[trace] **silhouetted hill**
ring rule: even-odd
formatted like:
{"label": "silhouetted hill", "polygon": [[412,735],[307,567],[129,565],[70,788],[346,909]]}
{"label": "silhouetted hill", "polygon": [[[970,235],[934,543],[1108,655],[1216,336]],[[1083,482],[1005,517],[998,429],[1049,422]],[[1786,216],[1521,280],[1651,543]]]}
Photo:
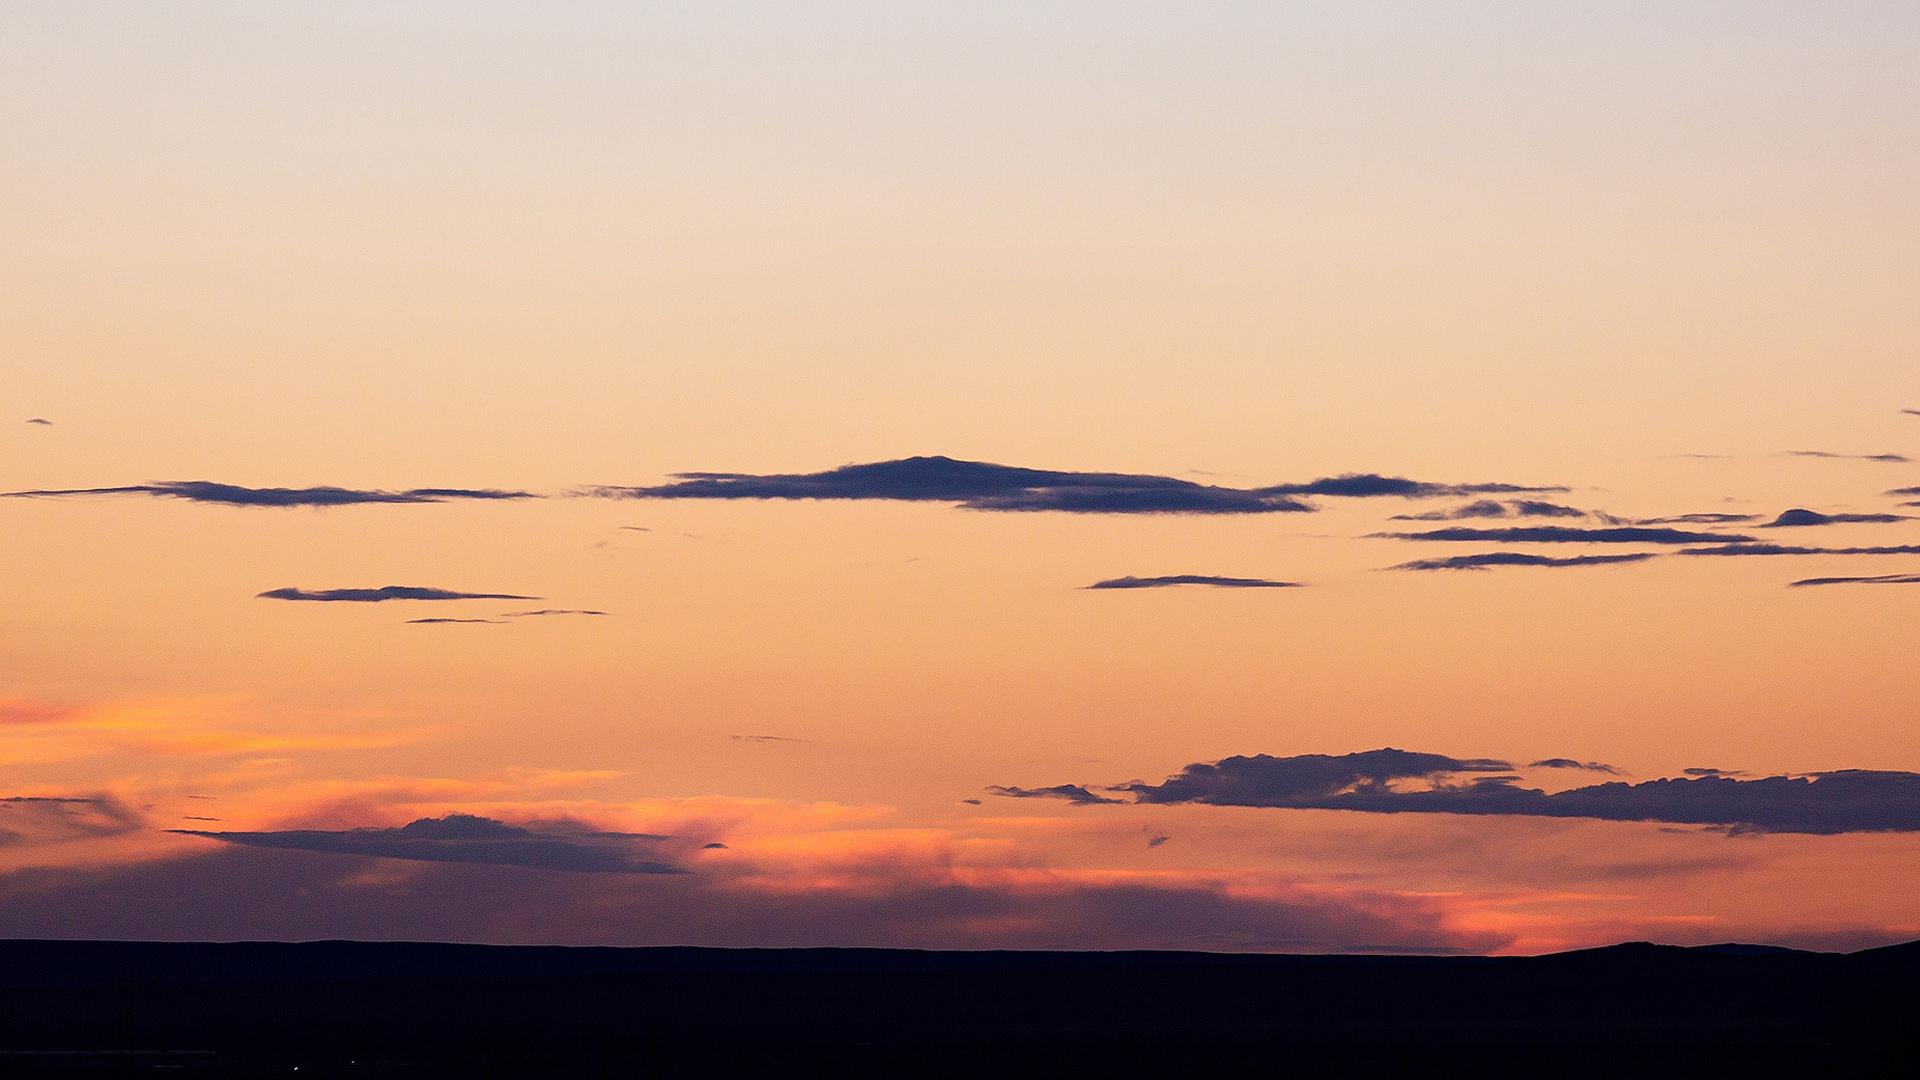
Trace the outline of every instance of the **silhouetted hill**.
{"label": "silhouetted hill", "polygon": [[1733,945],[1688,949],[1639,943],[1532,958],[815,950],[602,949],[348,942],[198,944],[0,941],[0,1076],[60,1073],[254,1075],[300,1069],[301,1076],[705,1076],[741,1073],[936,1076],[1108,1071],[1172,1075],[1718,1075],[1827,1074],[1916,1049],[1911,1017],[1920,1001],[1920,943],[1845,955]]}

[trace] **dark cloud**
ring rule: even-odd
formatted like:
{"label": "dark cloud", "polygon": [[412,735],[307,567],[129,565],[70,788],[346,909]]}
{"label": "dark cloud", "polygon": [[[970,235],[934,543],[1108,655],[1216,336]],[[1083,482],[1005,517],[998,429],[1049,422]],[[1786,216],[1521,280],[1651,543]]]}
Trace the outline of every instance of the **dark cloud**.
{"label": "dark cloud", "polygon": [[1870,585],[1893,584],[1920,584],[1920,574],[1911,573],[1868,576],[1848,576],[1816,577],[1797,580],[1790,583],[1789,587],[1801,587],[1848,584],[1866,584]]}
{"label": "dark cloud", "polygon": [[36,417],[26,419],[25,423],[29,425],[42,426],[53,426],[53,422],[44,418]]}
{"label": "dark cloud", "polygon": [[1084,587],[1090,590],[1108,590],[1154,588],[1174,586],[1204,586],[1224,588],[1294,588],[1303,587],[1300,583],[1258,578],[1245,578],[1204,575],[1169,575],[1153,577],[1139,577],[1129,576],[1103,580]]}
{"label": "dark cloud", "polygon": [[1657,557],[1651,553],[1554,557],[1514,552],[1493,552],[1487,553],[1417,560],[1396,565],[1390,569],[1420,571],[1453,570],[1477,571],[1497,567],[1511,566],[1556,568],[1640,562]]}
{"label": "dark cloud", "polygon": [[1453,527],[1422,532],[1375,534],[1387,538],[1421,541],[1457,542],[1553,543],[1615,543],[1660,544],[1717,543],[1749,541],[1754,538],[1740,535],[1693,532],[1668,528],[1631,526],[1586,528],[1561,526],[1517,526],[1492,528]]}
{"label": "dark cloud", "polygon": [[1794,508],[1783,512],[1772,521],[1759,527],[1768,528],[1803,527],[1845,523],[1889,523],[1911,520],[1908,515],[1869,513],[1844,513],[1828,514],[1802,508]]}
{"label": "dark cloud", "polygon": [[148,484],[76,489],[39,489],[0,493],[2,498],[48,498],[105,495],[136,495],[242,507],[326,507],[366,504],[410,504],[468,500],[492,501],[540,498],[531,492],[493,489],[424,488],[393,491],[354,489],[326,486],[298,488],[255,488],[204,481],[166,481]]}
{"label": "dark cloud", "polygon": [[1014,798],[1048,798],[1059,799],[1078,804],[1101,804],[1118,803],[1123,801],[1097,794],[1080,785],[1062,784],[1043,788],[1026,788],[1014,786],[992,786],[987,789],[990,794]]}
{"label": "dark cloud", "polygon": [[1145,845],[1149,848],[1156,848],[1163,845],[1172,839],[1169,835],[1157,835],[1148,838]]}
{"label": "dark cloud", "polygon": [[439,818],[424,818],[396,828],[363,828],[344,830],[290,830],[251,832],[168,830],[177,834],[199,836],[241,845],[427,862],[472,863],[565,871],[664,874],[682,873],[681,869],[657,858],[657,853],[639,850],[642,841],[660,839],[625,833],[526,828],[483,817],[458,813]]}
{"label": "dark cloud", "polygon": [[49,844],[120,835],[142,829],[145,824],[140,814],[111,796],[0,796],[0,848]]}
{"label": "dark cloud", "polygon": [[588,609],[540,609],[534,610],[504,613],[504,618],[525,618],[559,616],[588,616],[595,617],[608,615],[607,611]]}
{"label": "dark cloud", "polygon": [[406,624],[413,625],[475,624],[496,625],[503,625],[503,620],[479,618],[432,617],[406,620]]}
{"label": "dark cloud", "polygon": [[1569,758],[1557,757],[1530,761],[1527,767],[1534,768],[1566,769],[1590,771],[1613,775],[1624,775],[1623,770],[1604,762],[1582,762]]}
{"label": "dark cloud", "polygon": [[1708,767],[1690,767],[1683,770],[1684,774],[1691,777],[1738,777],[1748,775],[1744,770],[1730,770]]}
{"label": "dark cloud", "polygon": [[1438,484],[1370,474],[1354,474],[1270,487],[1240,488],[1208,484],[1163,475],[1042,470],[931,456],[849,465],[821,472],[800,474],[761,474],[718,472],[678,473],[669,484],[637,487],[604,486],[586,489],[583,494],[614,498],[661,499],[814,499],[918,501],[947,503],[974,510],[1136,514],[1246,514],[1312,511],[1314,506],[1294,496],[1365,497],[1434,497],[1489,493],[1526,493],[1565,490],[1561,488],[1498,484]]}
{"label": "dark cloud", "polygon": [[1415,514],[1396,515],[1390,520],[1423,521],[1443,521],[1521,517],[1550,518],[1584,518],[1589,516],[1587,511],[1555,503],[1533,500],[1512,500],[1504,502],[1493,500],[1478,500],[1455,507]]}
{"label": "dark cloud", "polygon": [[1836,460],[1853,460],[1883,463],[1910,463],[1912,459],[1897,453],[1863,454],[1854,454],[1812,450],[1796,450],[1784,452],[1789,456]]}
{"label": "dark cloud", "polygon": [[1920,409],[1908,408],[1904,408],[1900,411],[1906,415],[1920,416]]}
{"label": "dark cloud", "polygon": [[1822,555],[1879,555],[1920,554],[1920,545],[1894,545],[1841,547],[1795,546],[1750,542],[1713,547],[1684,549],[1676,554],[1691,556],[1722,557],[1756,557]]}
{"label": "dark cloud", "polygon": [[959,800],[962,804],[974,806],[978,806],[982,805],[982,800],[977,798],[966,798]]}
{"label": "dark cloud", "polygon": [[619,526],[617,531],[631,531],[647,533],[654,531],[649,527],[633,526],[629,525],[627,526]]}
{"label": "dark cloud", "polygon": [[258,598],[298,601],[331,602],[381,602],[397,600],[442,601],[483,599],[490,600],[534,600],[540,597],[510,594],[464,592],[427,587],[389,585],[375,588],[349,588],[310,590],[293,587],[274,589],[257,594]]}
{"label": "dark cloud", "polygon": [[1913,486],[1893,489],[1885,493],[1889,496],[1899,497],[1904,496],[1920,496],[1920,486]]}
{"label": "dark cloud", "polygon": [[1884,831],[1920,831],[1920,774],[1895,771],[1849,770],[1743,780],[1715,774],[1631,783],[1615,781],[1551,793],[1522,786],[1506,762],[1384,749],[1338,756],[1241,756],[1190,765],[1160,784],[1135,782],[1110,788],[1148,804],[1198,803],[1223,806],[1578,818],[1724,827],[1745,831],[1827,834]]}

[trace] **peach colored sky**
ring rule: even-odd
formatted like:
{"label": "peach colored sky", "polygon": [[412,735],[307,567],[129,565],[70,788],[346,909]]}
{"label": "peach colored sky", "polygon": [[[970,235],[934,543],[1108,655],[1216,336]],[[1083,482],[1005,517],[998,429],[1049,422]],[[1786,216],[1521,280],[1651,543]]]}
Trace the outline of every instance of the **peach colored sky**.
{"label": "peach colored sky", "polygon": [[[549,498],[283,508],[213,504],[139,493],[0,498],[8,598],[0,613],[0,799],[0,818],[0,934],[439,937],[550,941],[1536,950],[1619,939],[1755,939],[1836,947],[1920,935],[1920,800],[1903,824],[1816,834],[1667,821],[1206,805],[1084,805],[987,795],[988,786],[1117,785],[1236,755],[1342,755],[1385,747],[1512,762],[1524,788],[1644,782],[1710,766],[1759,778],[1850,769],[1920,772],[1919,587],[1790,581],[1920,573],[1920,553],[1684,558],[1675,545],[1434,543],[1371,536],[1448,527],[1573,526],[1719,512],[1753,521],[1673,526],[1822,548],[1920,546],[1920,430],[1920,248],[1920,15],[1908,4],[1497,4],[1067,5],[941,12],[861,5],[178,4],[149,7],[21,3],[1,15],[0,492],[91,489],[188,479],[260,487],[523,489]],[[1350,473],[1564,488],[1521,496],[1307,499],[1314,513],[1011,513],[928,501],[581,497],[584,485],[662,486],[686,470],[795,475],[920,455],[1251,489]],[[329,852],[291,833],[392,828],[457,813],[550,836],[634,832],[677,876]],[[259,592],[397,585],[534,596],[534,601],[283,602]],[[1644,563],[1414,572],[1399,563],[1497,550],[1551,556],[1657,553]],[[1397,522],[1490,497],[1552,500],[1582,517]],[[1101,579],[1182,574],[1281,579],[1306,588],[1085,590]],[[1897,519],[1760,530],[1789,508]],[[1612,764],[1622,775],[1526,767],[1552,756]],[[273,834],[226,843],[169,829]],[[542,607],[606,612],[501,619]]]}

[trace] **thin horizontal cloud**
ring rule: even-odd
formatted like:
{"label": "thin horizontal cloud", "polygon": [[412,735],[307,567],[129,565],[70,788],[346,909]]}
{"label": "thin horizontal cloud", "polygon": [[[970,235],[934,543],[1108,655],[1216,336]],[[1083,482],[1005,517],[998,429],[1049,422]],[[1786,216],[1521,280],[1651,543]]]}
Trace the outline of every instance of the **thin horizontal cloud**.
{"label": "thin horizontal cloud", "polygon": [[1489,528],[1454,527],[1425,531],[1374,534],[1380,537],[1415,541],[1454,542],[1555,543],[1622,543],[1671,545],[1678,544],[1721,543],[1751,541],[1753,537],[1734,534],[1704,533],[1661,527],[1623,526],[1614,527],[1516,526]]}
{"label": "thin horizontal cloud", "polygon": [[1783,545],[1753,542],[1746,542],[1713,547],[1689,548],[1679,551],[1678,555],[1710,557],[1760,557],[1825,555],[1861,556],[1920,554],[1920,545],[1892,545],[1840,547]]}
{"label": "thin horizontal cloud", "polygon": [[1912,486],[1893,489],[1885,493],[1889,496],[1897,497],[1910,496],[1920,496],[1920,486]]}
{"label": "thin horizontal cloud", "polygon": [[1156,848],[1161,846],[1170,841],[1173,837],[1166,835],[1156,835],[1148,838],[1145,845],[1149,848]]}
{"label": "thin horizontal cloud", "polygon": [[1285,484],[1258,489],[1268,493],[1351,498],[1395,497],[1412,498],[1462,497],[1479,494],[1521,494],[1563,492],[1570,489],[1561,485],[1524,485],[1498,482],[1460,483],[1428,482],[1369,473],[1350,473],[1301,483]]}
{"label": "thin horizontal cloud", "polygon": [[539,609],[504,613],[503,618],[529,618],[559,616],[584,616],[595,617],[608,615],[607,611],[588,609]]}
{"label": "thin horizontal cloud", "polygon": [[1905,415],[1920,416],[1920,409],[1908,408],[1904,408],[1900,411]]}
{"label": "thin horizontal cloud", "polygon": [[1057,799],[1080,805],[1096,804],[1116,804],[1124,801],[1100,795],[1081,785],[1062,784],[1043,788],[1029,788],[997,785],[987,788],[988,793],[1003,797],[1027,799]]}
{"label": "thin horizontal cloud", "polygon": [[1871,585],[1920,584],[1920,573],[1902,573],[1870,576],[1840,576],[1807,578],[1791,582],[1788,586],[1794,588],[1833,585],[1862,584]]}
{"label": "thin horizontal cloud", "polygon": [[431,617],[406,620],[406,624],[411,625],[479,624],[494,625],[504,625],[503,621],[497,619],[442,617]]}
{"label": "thin horizontal cloud", "polygon": [[1310,503],[1258,491],[1210,485],[1161,475],[1042,470],[932,456],[850,465],[821,472],[801,474],[765,474],[702,472],[678,473],[672,483],[641,487],[595,487],[581,493],[601,497],[643,499],[735,499],[874,500],[946,503],[976,510],[1138,514],[1240,514],[1311,511]]}
{"label": "thin horizontal cloud", "polygon": [[31,417],[24,422],[28,425],[41,426],[53,426],[53,421],[39,417]]}
{"label": "thin horizontal cloud", "polygon": [[1418,560],[1398,564],[1390,569],[1414,571],[1481,571],[1498,567],[1531,567],[1558,568],[1642,562],[1657,557],[1651,553],[1554,557],[1515,552],[1493,552]]}
{"label": "thin horizontal cloud", "polygon": [[1560,757],[1555,757],[1528,762],[1528,768],[1540,768],[1578,770],[1597,772],[1612,775],[1624,775],[1624,771],[1607,763],[1599,762],[1582,762],[1575,759]]}
{"label": "thin horizontal cloud", "polygon": [[472,863],[563,871],[656,874],[676,874],[684,871],[643,848],[662,837],[582,830],[533,829],[474,815],[454,813],[440,818],[423,818],[400,827],[335,830],[292,830],[241,832],[175,829],[169,832],[218,840],[230,844],[429,862]]}
{"label": "thin horizontal cloud", "polygon": [[820,472],[797,474],[693,472],[675,474],[672,483],[637,487],[602,486],[584,489],[581,494],[612,498],[653,499],[736,499],[879,500],[946,503],[976,511],[1228,515],[1313,511],[1313,505],[1295,496],[1366,497],[1432,497],[1486,493],[1559,491],[1564,488],[1500,484],[1438,484],[1372,474],[1353,474],[1301,483],[1249,488],[1212,485],[1164,475],[1030,469],[935,455],[850,465]]}
{"label": "thin horizontal cloud", "polygon": [[732,734],[727,737],[733,741],[760,744],[800,743],[808,741],[806,740],[790,737],[766,734]]}
{"label": "thin horizontal cloud", "polygon": [[145,827],[145,821],[139,813],[112,796],[102,794],[86,796],[0,796],[0,848],[32,846],[123,835]]}
{"label": "thin horizontal cloud", "polygon": [[1803,508],[1794,508],[1783,512],[1772,521],[1759,526],[1765,528],[1807,527],[1848,523],[1890,523],[1912,520],[1908,515],[1881,513],[1823,513]]}
{"label": "thin horizontal cloud", "polygon": [[1414,514],[1394,515],[1390,520],[1419,521],[1446,521],[1507,518],[1584,518],[1590,516],[1587,511],[1571,506],[1536,500],[1515,500],[1503,501],[1487,499],[1475,501],[1450,508]]}
{"label": "thin horizontal cloud", "polygon": [[1729,770],[1711,767],[1688,767],[1683,770],[1684,774],[1691,777],[1739,777],[1749,775],[1745,770]]}
{"label": "thin horizontal cloud", "polygon": [[297,601],[332,602],[439,601],[472,600],[536,600],[540,597],[513,594],[466,592],[428,587],[390,585],[373,588],[345,588],[310,590],[294,587],[277,588],[257,594],[257,598]]}
{"label": "thin horizontal cloud", "polygon": [[1759,521],[1759,516],[1752,514],[1709,512],[1697,512],[1661,517],[1634,519],[1622,523],[1636,525],[1724,524],[1741,524]]}
{"label": "thin horizontal cloud", "polygon": [[168,481],[145,484],[108,487],[61,489],[35,489],[0,493],[0,498],[49,498],[134,495],[240,507],[317,508],[367,504],[416,504],[466,500],[491,501],[534,499],[542,497],[527,491],[493,489],[428,488],[398,490],[352,489],[333,486],[257,488],[206,481]]}
{"label": "thin horizontal cloud", "polygon": [[1302,587],[1301,583],[1269,579],[1184,574],[1149,577],[1127,576],[1099,581],[1083,587],[1089,590],[1115,590],[1189,586],[1243,589],[1297,588]]}
{"label": "thin horizontal cloud", "polygon": [[1822,834],[1920,831],[1920,774],[1899,771],[1845,770],[1741,780],[1719,775],[1629,783],[1614,781],[1552,793],[1522,786],[1506,762],[1493,759],[1460,759],[1388,748],[1342,755],[1240,756],[1190,765],[1158,785],[1136,782],[1109,787],[1144,804],[1194,803],[1220,806],[1576,818],[1711,826],[1740,831]]}
{"label": "thin horizontal cloud", "polygon": [[1911,463],[1912,459],[1904,455],[1896,453],[1862,454],[1852,453],[1843,453],[1815,450],[1795,450],[1783,452],[1788,456],[1835,460],[1851,460],[1881,463]]}

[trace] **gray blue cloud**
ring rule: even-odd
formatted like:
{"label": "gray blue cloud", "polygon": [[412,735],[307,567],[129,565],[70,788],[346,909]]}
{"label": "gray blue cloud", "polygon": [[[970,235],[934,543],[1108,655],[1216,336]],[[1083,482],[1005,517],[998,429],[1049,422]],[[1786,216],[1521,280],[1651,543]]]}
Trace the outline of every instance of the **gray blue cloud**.
{"label": "gray blue cloud", "polygon": [[1695,532],[1663,527],[1626,526],[1593,527],[1543,526],[1515,526],[1488,528],[1452,527],[1420,532],[1404,532],[1376,534],[1386,538],[1417,541],[1452,542],[1553,543],[1620,543],[1669,545],[1752,541],[1754,537],[1732,534]]}
{"label": "gray blue cloud", "polygon": [[1840,576],[1807,578],[1791,582],[1788,586],[1793,588],[1819,586],[1853,584],[1879,585],[1900,584],[1920,584],[1920,573],[1904,573],[1868,576]]}
{"label": "gray blue cloud", "polygon": [[472,863],[566,871],[653,874],[681,874],[681,869],[662,859],[652,846],[668,838],[652,835],[518,826],[483,817],[456,813],[444,817],[420,819],[396,828],[362,828],[343,830],[216,831],[177,829],[169,832],[213,839],[237,845],[429,862]]}
{"label": "gray blue cloud", "polygon": [[0,498],[50,498],[123,495],[137,495],[239,507],[316,508],[366,504],[415,504],[465,500],[495,501],[539,498],[532,492],[496,489],[424,488],[400,490],[351,489],[332,486],[255,488],[207,481],[168,481],[145,484],[108,487],[61,489],[35,489],[0,493]]}
{"label": "gray blue cloud", "polygon": [[1116,590],[1154,588],[1180,586],[1200,586],[1222,588],[1294,588],[1303,587],[1300,583],[1269,579],[1184,574],[1152,577],[1127,576],[1099,581],[1084,587],[1090,590]]}
{"label": "gray blue cloud", "polygon": [[[1461,759],[1389,748],[1341,755],[1237,756],[1188,766],[1159,784],[1135,782],[1108,787],[1143,804],[1199,804],[1246,807],[1578,818],[1708,826],[1738,831],[1822,834],[1920,831],[1920,773],[1881,770],[1843,770],[1742,780],[1718,773],[1632,783],[1613,781],[1552,793],[1522,786],[1507,762],[1494,759]],[[1038,792],[1090,789],[1063,785]]]}
{"label": "gray blue cloud", "polygon": [[1396,565],[1390,569],[1417,571],[1480,571],[1498,567],[1534,567],[1557,568],[1642,562],[1657,557],[1651,553],[1554,557],[1515,552],[1486,553],[1416,560]]}
{"label": "gray blue cloud", "polygon": [[1251,488],[1226,487],[1161,475],[1032,469],[936,456],[924,456],[881,462],[848,465],[820,472],[796,474],[701,472],[678,473],[668,484],[633,487],[603,486],[584,489],[582,494],[613,498],[654,499],[764,499],[916,501],[945,503],[976,510],[1012,512],[1052,511],[1073,513],[1221,515],[1308,512],[1315,508],[1299,496],[1360,497],[1432,497],[1486,493],[1558,491],[1564,488],[1503,484],[1439,484],[1371,474],[1352,474],[1300,483]]}
{"label": "gray blue cloud", "polygon": [[1881,513],[1824,513],[1802,508],[1794,508],[1783,512],[1772,521],[1759,526],[1765,528],[1808,527],[1847,523],[1890,523],[1911,520],[1908,515]]}
{"label": "gray blue cloud", "polygon": [[536,600],[540,597],[513,594],[468,592],[426,587],[389,585],[375,588],[345,588],[310,590],[294,587],[277,588],[256,594],[260,598],[294,601],[329,602],[380,602],[400,600],[419,601],[488,600]]}

